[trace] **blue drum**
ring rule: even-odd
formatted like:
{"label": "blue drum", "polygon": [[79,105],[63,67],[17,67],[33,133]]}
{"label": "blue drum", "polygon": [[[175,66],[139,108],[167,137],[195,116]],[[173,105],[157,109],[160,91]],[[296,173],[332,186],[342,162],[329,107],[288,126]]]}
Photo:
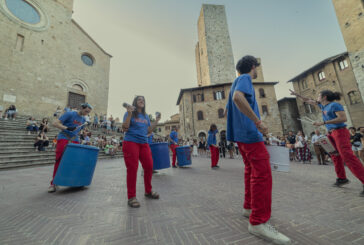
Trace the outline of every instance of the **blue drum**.
{"label": "blue drum", "polygon": [[66,147],[64,152],[59,166],[55,177],[53,181],[54,185],[78,187],[90,185],[92,180],[98,156],[99,148],[92,146],[84,145],[69,143]]}
{"label": "blue drum", "polygon": [[158,170],[168,168],[170,168],[170,161],[169,152],[168,143],[153,143],[149,145],[152,153],[153,161],[153,170]]}
{"label": "blue drum", "polygon": [[178,165],[181,167],[192,164],[191,157],[191,150],[190,146],[179,146],[181,147],[177,147],[176,150]]}

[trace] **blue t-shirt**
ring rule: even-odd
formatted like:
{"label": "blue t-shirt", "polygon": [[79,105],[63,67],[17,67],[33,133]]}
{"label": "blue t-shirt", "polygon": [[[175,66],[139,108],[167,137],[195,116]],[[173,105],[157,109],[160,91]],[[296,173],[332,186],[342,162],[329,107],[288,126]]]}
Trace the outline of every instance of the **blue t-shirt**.
{"label": "blue t-shirt", "polygon": [[[150,125],[150,120],[147,114],[145,114],[139,113],[137,118],[132,117],[131,119],[129,128],[125,135],[124,141],[130,141],[141,144],[148,143],[147,135],[148,133],[148,128],[151,124]],[[128,112],[126,112],[123,119],[124,123],[128,115]]]}
{"label": "blue t-shirt", "polygon": [[258,117],[260,118],[259,110],[255,95],[255,92],[250,75],[244,74],[235,79],[230,91],[227,106],[227,140],[233,142],[252,143],[261,142],[263,141],[263,137],[261,132],[259,132],[254,122],[242,113],[240,111],[237,107],[233,101],[233,95],[235,91],[239,91],[245,94],[245,98],[246,98],[250,106]]}
{"label": "blue t-shirt", "polygon": [[[85,123],[86,121],[85,117],[84,116],[80,116],[77,111],[72,111],[68,112],[65,112],[59,119],[64,126],[71,127],[77,127]],[[79,139],[78,134],[83,127],[81,127],[73,131],[64,130],[59,133],[57,139],[65,139],[79,142]]]}
{"label": "blue t-shirt", "polygon": [[153,132],[148,138],[147,142],[148,140],[148,144],[152,144],[153,142]]}
{"label": "blue t-shirt", "polygon": [[[332,102],[324,106],[322,104],[318,104],[322,111],[322,114],[324,122],[337,118],[337,115],[334,113],[340,111],[344,111],[344,109],[342,105],[336,102]],[[337,124],[325,124],[325,125],[328,131],[329,130],[339,128],[346,127],[346,124],[344,123],[339,123]]]}
{"label": "blue t-shirt", "polygon": [[208,131],[207,146],[209,147],[211,145],[215,145],[217,144],[216,135],[218,132],[218,130],[214,130],[216,131]]}
{"label": "blue t-shirt", "polygon": [[177,132],[173,130],[170,134],[170,138],[173,140],[172,144],[178,144],[178,133]]}

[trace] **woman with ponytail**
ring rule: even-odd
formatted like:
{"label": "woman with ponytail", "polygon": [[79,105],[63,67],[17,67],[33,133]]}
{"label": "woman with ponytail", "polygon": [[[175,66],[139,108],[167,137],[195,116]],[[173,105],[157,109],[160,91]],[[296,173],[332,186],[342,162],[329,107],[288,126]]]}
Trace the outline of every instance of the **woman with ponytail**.
{"label": "woman with ponytail", "polygon": [[290,95],[294,95],[301,99],[305,102],[314,105],[318,105],[322,112],[323,122],[314,122],[313,125],[318,126],[325,125],[328,131],[328,137],[339,154],[331,154],[331,157],[334,163],[336,173],[338,178],[334,184],[334,186],[340,187],[350,182],[346,177],[344,162],[351,171],[363,184],[363,191],[359,194],[364,197],[364,167],[358,158],[353,153],[350,140],[350,134],[345,123],[347,120],[346,114],[343,107],[340,103],[334,102],[340,100],[341,94],[337,92],[333,92],[329,90],[320,91],[317,101],[307,98],[301,96],[292,90]]}

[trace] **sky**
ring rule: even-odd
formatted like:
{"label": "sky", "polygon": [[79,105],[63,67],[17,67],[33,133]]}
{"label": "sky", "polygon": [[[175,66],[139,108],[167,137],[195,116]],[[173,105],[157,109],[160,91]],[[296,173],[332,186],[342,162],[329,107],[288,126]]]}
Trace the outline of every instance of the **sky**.
{"label": "sky", "polygon": [[168,120],[171,115],[178,113],[177,99],[181,88],[197,87],[197,80],[195,58],[195,46],[198,40],[197,31],[197,22],[202,4],[212,4],[225,5],[227,19],[235,63],[243,56],[249,54],[261,58],[265,81],[279,81],[275,88],[278,99],[290,96],[288,90],[291,85],[287,81],[325,58],[347,51],[346,49],[331,0],[213,0],[93,0],[75,0],[73,17],[104,50],[112,55],[110,71],[108,113],[121,118],[126,110],[121,106],[123,102],[131,103],[135,95],[144,95],[146,100],[146,110],[150,115],[158,111],[162,113],[162,121]]}

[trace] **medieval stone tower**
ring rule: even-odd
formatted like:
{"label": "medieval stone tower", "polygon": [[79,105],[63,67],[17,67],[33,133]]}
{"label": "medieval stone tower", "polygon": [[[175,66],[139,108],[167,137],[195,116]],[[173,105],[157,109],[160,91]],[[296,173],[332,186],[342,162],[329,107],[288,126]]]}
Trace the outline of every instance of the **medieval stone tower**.
{"label": "medieval stone tower", "polygon": [[335,8],[338,20],[344,39],[349,55],[354,74],[358,84],[358,87],[361,93],[362,100],[364,101],[364,0],[332,0]]}
{"label": "medieval stone tower", "polygon": [[205,86],[232,82],[236,77],[234,66],[234,62],[230,37],[229,34],[225,10],[224,5],[211,5],[203,4],[198,21],[198,42],[195,49],[196,59],[198,86]]}

